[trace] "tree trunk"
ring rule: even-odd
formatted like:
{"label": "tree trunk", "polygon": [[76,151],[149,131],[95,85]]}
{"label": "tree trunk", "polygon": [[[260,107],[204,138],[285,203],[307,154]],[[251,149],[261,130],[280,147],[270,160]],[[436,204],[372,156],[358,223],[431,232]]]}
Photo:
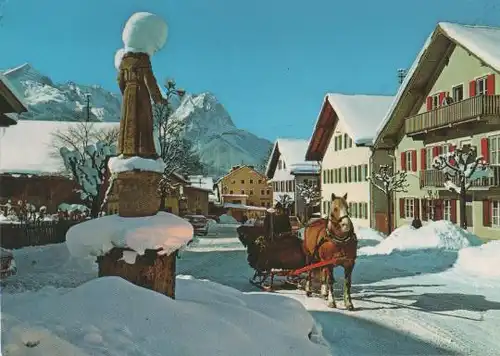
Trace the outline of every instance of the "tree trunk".
{"label": "tree trunk", "polygon": [[98,195],[94,197],[91,204],[91,213],[90,211],[91,218],[98,218],[101,208],[101,200],[99,196],[100,195]]}
{"label": "tree trunk", "polygon": [[160,199],[160,204],[159,211],[165,211],[166,209],[166,201],[165,203],[166,198],[166,194],[162,192],[160,197],[161,201]]}
{"label": "tree trunk", "polygon": [[466,206],[466,194],[465,189],[460,195],[460,224],[463,229],[467,229],[467,225]]}
{"label": "tree trunk", "polygon": [[156,250],[146,250],[145,255],[137,255],[136,260],[134,264],[129,264],[122,260],[123,252],[131,250],[123,248],[114,248],[105,255],[98,257],[97,261],[99,268],[98,277],[111,276],[118,276],[134,284],[157,292],[168,296],[175,299],[175,276],[177,252],[167,255],[158,255]]}
{"label": "tree trunk", "polygon": [[392,195],[390,192],[386,192],[387,202],[387,212],[388,214],[387,218],[388,224],[388,234],[389,236],[392,232],[392,205],[391,203],[392,199]]}

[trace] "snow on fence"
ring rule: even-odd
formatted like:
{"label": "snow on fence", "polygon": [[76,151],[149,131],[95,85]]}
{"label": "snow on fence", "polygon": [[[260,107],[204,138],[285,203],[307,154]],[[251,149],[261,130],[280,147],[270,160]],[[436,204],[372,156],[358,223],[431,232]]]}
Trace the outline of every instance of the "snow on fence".
{"label": "snow on fence", "polygon": [[76,220],[61,220],[59,221],[46,221],[34,223],[10,223],[0,224],[0,246],[9,249],[14,249],[29,246],[36,246],[66,242],[65,241],[66,232],[70,229],[69,228],[81,222]]}

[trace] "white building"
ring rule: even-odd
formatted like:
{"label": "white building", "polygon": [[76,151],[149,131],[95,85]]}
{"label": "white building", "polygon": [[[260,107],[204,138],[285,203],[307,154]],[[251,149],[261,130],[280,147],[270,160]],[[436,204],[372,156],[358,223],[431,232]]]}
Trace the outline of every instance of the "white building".
{"label": "white building", "polygon": [[[323,215],[329,213],[332,193],[342,196],[347,193],[351,217],[356,225],[369,227],[375,219],[375,212],[382,211],[386,201],[380,193],[373,191],[370,183],[367,178],[371,173],[371,148],[376,129],[382,121],[393,100],[393,96],[327,94],[324,99],[320,113],[305,156],[308,161],[316,161],[321,162],[322,196],[321,211]],[[389,158],[382,155],[374,158],[380,162],[386,161],[391,162]]]}
{"label": "white building", "polygon": [[208,198],[209,199],[209,203],[217,203],[218,199],[216,194],[214,190],[214,182],[212,177],[207,177],[200,175],[191,175],[187,177],[192,186],[197,187],[205,190],[210,191]]}
{"label": "white building", "polygon": [[304,159],[308,144],[308,140],[298,139],[287,139],[281,138],[276,140],[267,165],[266,174],[273,186],[273,202],[282,201],[282,196],[288,196],[293,203],[291,213],[300,216],[305,215],[305,205],[304,200],[297,191],[297,185],[306,181],[312,181],[319,185],[319,174],[320,166],[315,162],[308,162]]}

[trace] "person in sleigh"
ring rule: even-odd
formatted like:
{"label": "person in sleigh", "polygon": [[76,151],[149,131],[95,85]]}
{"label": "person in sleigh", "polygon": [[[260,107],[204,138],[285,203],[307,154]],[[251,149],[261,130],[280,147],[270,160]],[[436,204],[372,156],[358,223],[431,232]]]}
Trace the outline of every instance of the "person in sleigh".
{"label": "person in sleigh", "polygon": [[286,234],[290,234],[292,231],[290,220],[286,211],[281,203],[277,202],[274,207],[274,209],[268,209],[264,222],[264,227],[266,234],[266,238],[273,240],[274,238],[278,238]]}

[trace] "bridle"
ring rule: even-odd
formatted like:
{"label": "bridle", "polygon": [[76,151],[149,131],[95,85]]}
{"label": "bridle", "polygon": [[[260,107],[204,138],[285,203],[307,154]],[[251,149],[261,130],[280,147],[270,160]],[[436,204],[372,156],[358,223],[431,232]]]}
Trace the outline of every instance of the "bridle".
{"label": "bridle", "polygon": [[326,220],[326,233],[327,237],[337,243],[345,243],[351,240],[354,235],[352,231],[344,236],[346,237],[336,235],[331,231],[329,227],[329,223],[336,224],[334,225],[339,225],[342,220],[346,218],[350,220],[350,215],[348,209],[346,209],[346,213],[338,218],[333,218],[331,212],[328,214],[328,218]]}

